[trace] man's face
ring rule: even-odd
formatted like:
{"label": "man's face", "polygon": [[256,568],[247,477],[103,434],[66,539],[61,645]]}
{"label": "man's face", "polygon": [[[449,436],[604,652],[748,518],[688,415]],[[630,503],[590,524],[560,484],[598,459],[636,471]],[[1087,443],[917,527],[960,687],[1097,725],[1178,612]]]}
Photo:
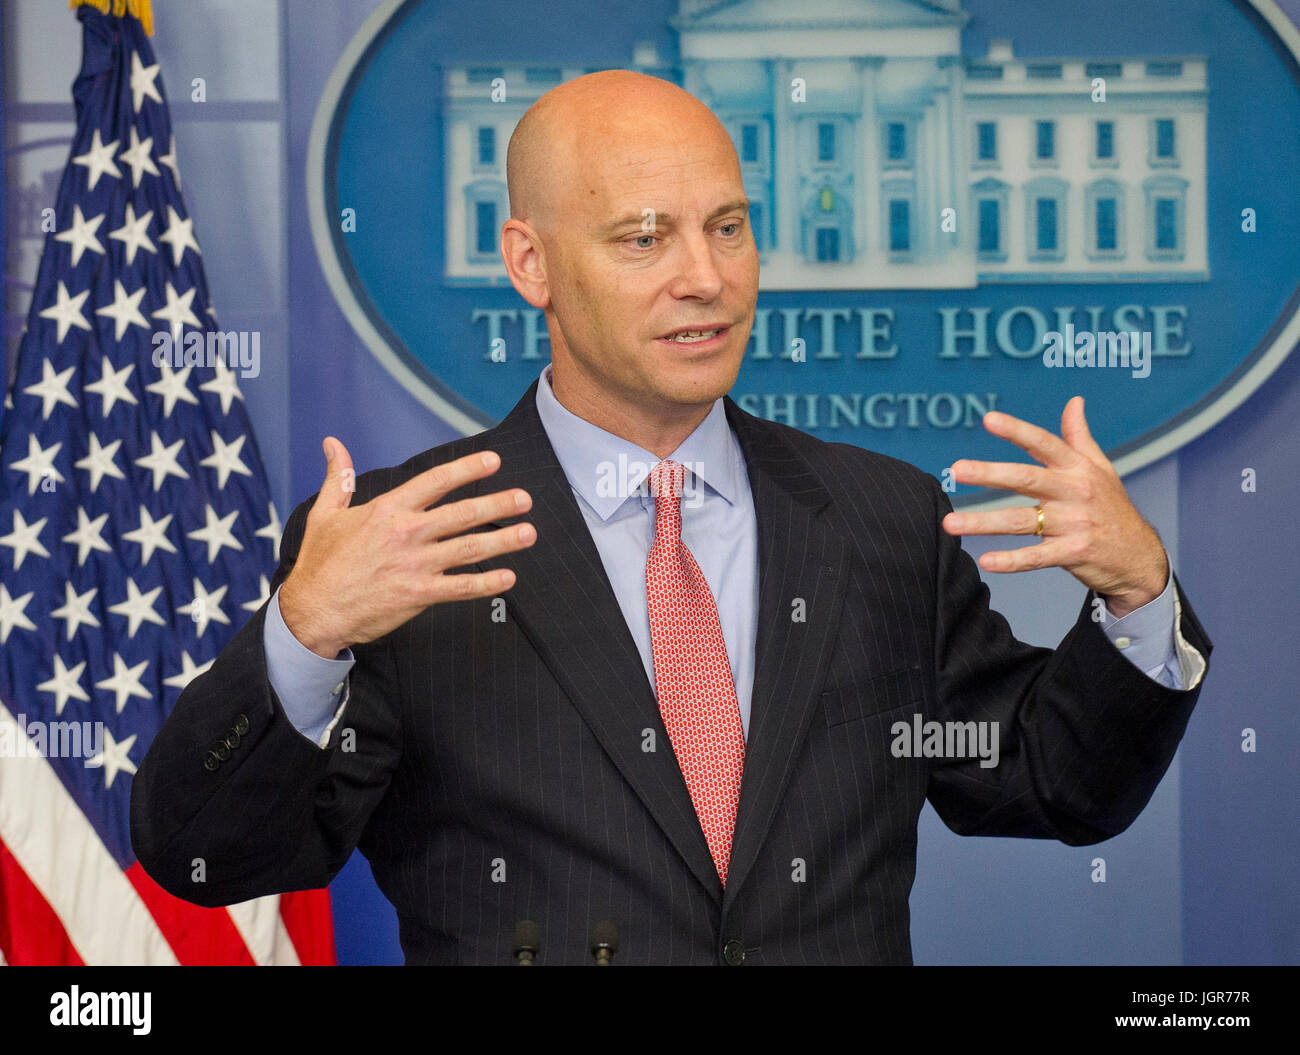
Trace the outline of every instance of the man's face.
{"label": "man's face", "polygon": [[564,347],[552,346],[556,363],[595,399],[666,412],[709,404],[731,388],[738,373],[753,322],[758,283],[758,257],[735,151],[725,132],[714,123],[695,121],[688,127],[640,129],[635,136],[611,135],[588,151],[578,178],[565,188],[545,240],[552,331],[558,328]]}

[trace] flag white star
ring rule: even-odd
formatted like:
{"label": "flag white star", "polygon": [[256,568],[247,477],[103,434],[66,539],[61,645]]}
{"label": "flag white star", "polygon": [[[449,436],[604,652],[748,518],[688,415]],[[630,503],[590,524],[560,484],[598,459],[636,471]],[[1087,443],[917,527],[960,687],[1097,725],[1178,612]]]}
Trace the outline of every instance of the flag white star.
{"label": "flag white star", "polygon": [[182,670],[177,674],[165,679],[163,684],[183,690],[199,675],[206,672],[212,665],[215,660],[209,660],[201,665],[196,665],[186,651],[182,651]]}
{"label": "flag white star", "polygon": [[90,476],[90,490],[93,495],[105,475],[118,479],[125,479],[123,472],[115,463],[115,454],[123,441],[119,439],[106,446],[102,445],[97,435],[91,431],[89,435],[89,451],[85,456],[74,463],[74,467],[86,470]]}
{"label": "flag white star", "polygon": [[242,394],[239,389],[234,371],[230,370],[220,358],[216,358],[213,364],[215,373],[212,379],[200,385],[200,390],[214,392],[219,396],[223,414],[227,414],[233,399],[243,399]]}
{"label": "flag white star", "polygon": [[131,145],[129,149],[123,150],[117,158],[132,169],[132,186],[137,189],[143,172],[158,176],[159,172],[151,156],[153,137],[148,137],[141,140],[134,125],[130,129]]}
{"label": "flag white star", "polygon": [[193,367],[188,365],[175,372],[167,362],[163,361],[159,364],[162,375],[161,379],[146,386],[146,390],[160,396],[164,403],[164,416],[169,418],[178,400],[197,405],[200,399],[188,388],[188,379]]}
{"label": "flag white star", "polygon": [[70,582],[65,582],[65,604],[51,613],[53,618],[64,620],[66,625],[66,639],[70,641],[79,625],[99,627],[100,623],[89,608],[97,592],[97,588],[92,588],[83,594],[78,594]]}
{"label": "flag white star", "polygon": [[151,328],[147,320],[139,310],[139,306],[146,292],[146,287],[143,283],[133,294],[127,294],[121,279],[114,279],[114,298],[113,303],[97,309],[95,313],[113,318],[115,325],[115,340],[120,342],[129,325],[136,325],[147,331]]}
{"label": "flag white star", "polygon": [[269,581],[265,575],[261,575],[259,583],[259,595],[254,599],[241,605],[241,609],[255,613],[269,598],[270,594]]}
{"label": "flag white star", "polygon": [[170,553],[176,553],[177,549],[171,541],[166,537],[165,533],[173,517],[170,513],[154,521],[146,506],[140,505],[140,527],[123,534],[123,539],[139,544],[142,549],[141,565],[147,565],[156,549],[162,549]]}
{"label": "flag white star", "polygon": [[160,71],[160,63],[145,67],[138,53],[133,51],[130,78],[130,84],[133,100],[133,109],[137,114],[140,110],[146,96],[161,105],[162,99],[154,82]]}
{"label": "flag white star", "polygon": [[191,288],[183,295],[178,294],[169,280],[165,285],[166,306],[151,313],[151,317],[160,318],[169,323],[174,343],[181,340],[183,325],[187,323],[196,329],[201,329],[201,322],[191,309],[191,303],[197,291],[197,286]]}
{"label": "flag white star", "polygon": [[93,191],[100,176],[106,173],[119,180],[121,175],[112,157],[119,146],[120,140],[114,140],[106,145],[102,142],[99,130],[94,129],[91,147],[86,153],[73,158],[72,163],[87,167],[88,188]]}
{"label": "flag white star", "polygon": [[224,585],[209,593],[197,577],[193,579],[194,599],[187,605],[178,607],[177,612],[188,614],[196,625],[196,633],[200,638],[207,628],[208,624],[213,621],[228,625],[230,621],[219,606],[229,586]]}
{"label": "flag white star", "polygon": [[189,479],[189,473],[179,465],[176,459],[177,453],[184,443],[184,438],[178,439],[172,446],[164,447],[156,431],[151,431],[151,453],[135,460],[135,464],[153,472],[153,484],[155,492],[159,491],[168,476],[176,476],[183,479]]}
{"label": "flag white star", "polygon": [[178,267],[186,247],[192,248],[201,257],[201,251],[193,233],[193,218],[182,220],[173,207],[168,205],[169,222],[166,232],[160,236],[160,241],[172,244],[173,265]]}
{"label": "flag white star", "polygon": [[182,186],[177,163],[177,155],[174,135],[170,136],[169,153],[159,156],[158,161],[166,165],[171,171],[178,191]]}
{"label": "flag white star", "polygon": [[139,734],[132,734],[118,744],[108,729],[103,728],[104,746],[102,751],[85,761],[84,766],[88,768],[103,768],[105,773],[105,787],[110,789],[118,772],[137,773],[137,766],[127,757]]}
{"label": "flag white star", "polygon": [[[134,363],[128,364],[119,371],[115,371],[106,354],[101,361],[101,376],[99,380],[84,385],[82,390],[102,396],[102,417],[107,418],[116,402],[120,400],[135,406],[139,403],[126,383],[134,369]],[[119,281],[118,286],[120,291],[121,286]],[[119,332],[118,339],[122,336]]]}
{"label": "flag white star", "polygon": [[199,465],[212,467],[217,473],[219,490],[223,488],[232,472],[247,476],[252,476],[252,472],[240,458],[239,455],[246,438],[243,434],[228,445],[214,428],[210,431],[213,444],[213,453],[200,461]]}
{"label": "flag white star", "polygon": [[0,537],[0,545],[14,549],[14,570],[20,569],[28,553],[34,553],[40,557],[49,557],[49,552],[39,540],[39,535],[49,518],[43,518],[29,525],[20,511],[16,507],[13,511],[13,530],[8,534]]}
{"label": "flag white star", "polygon": [[62,443],[54,443],[48,448],[41,447],[34,433],[28,433],[28,456],[10,463],[10,469],[27,473],[29,477],[28,481],[29,495],[34,494],[41,481],[48,478],[56,483],[65,482],[65,477],[54,467],[54,461],[62,447]]}
{"label": "flag white star", "polygon": [[60,717],[69,697],[88,702],[90,697],[80,685],[80,677],[86,665],[85,660],[69,669],[57,652],[54,656],[54,668],[53,677],[36,686],[37,691],[50,693],[55,696],[56,715]]}
{"label": "flag white star", "polygon": [[96,688],[112,691],[116,697],[116,713],[121,713],[128,699],[134,696],[151,700],[151,695],[140,683],[140,676],[147,667],[148,661],[142,661],[131,668],[127,666],[120,655],[114,652],[114,676],[94,684]]}
{"label": "flag white star", "polygon": [[39,313],[40,317],[54,320],[57,325],[57,342],[62,343],[70,327],[75,326],[88,331],[92,328],[81,311],[81,306],[89,295],[90,289],[86,290],[74,297],[70,297],[63,280],[57,282],[56,295],[56,302]]}
{"label": "flag white star", "polygon": [[78,404],[68,391],[68,383],[76,368],[70,367],[60,373],[56,374],[50,361],[47,357],[42,364],[42,380],[23,389],[24,393],[39,397],[42,401],[43,419],[47,421],[55,405],[65,404],[76,408]]}
{"label": "flag white star", "polygon": [[112,552],[111,547],[103,540],[101,532],[104,524],[108,518],[108,513],[103,514],[91,521],[83,508],[78,507],[77,511],[78,525],[76,529],[63,537],[62,541],[76,544],[78,548],[78,567],[83,566],[91,551]]}
{"label": "flag white star", "polygon": [[17,598],[11,597],[6,586],[0,582],[0,644],[6,643],[10,633],[15,627],[28,630],[36,630],[35,625],[24,615],[24,609],[34,595],[34,591]]}
{"label": "flag white star", "polygon": [[205,527],[187,533],[187,537],[206,543],[208,548],[207,558],[210,564],[214,562],[222,547],[240,551],[244,550],[242,544],[236,539],[231,531],[231,527],[238,515],[238,510],[234,510],[226,516],[219,518],[209,503],[205,508]]}
{"label": "flag white star", "polygon": [[126,479],[115,461],[115,455],[123,440],[116,440],[107,446],[102,446],[96,434],[92,432],[89,436],[90,449],[86,456],[74,463],[76,468],[86,469],[90,476],[90,490],[93,495],[105,475],[118,479]]}
{"label": "flag white star", "polygon": [[274,557],[278,562],[280,554],[280,543],[283,530],[273,502],[268,504],[269,522],[254,532],[255,536],[267,538],[272,542],[274,549]]}
{"label": "flag white star", "polygon": [[128,595],[125,600],[109,607],[108,611],[112,614],[123,616],[128,620],[128,637],[132,639],[142,623],[146,621],[157,625],[166,626],[165,620],[154,611],[153,603],[162,590],[161,585],[142,595],[132,578],[128,577],[127,582]]}
{"label": "flag white star", "polygon": [[158,251],[146,232],[153,215],[152,209],[139,218],[135,216],[133,203],[128,201],[125,210],[123,226],[110,233],[110,238],[124,242],[125,263],[132,264],[136,250],[142,248],[151,253]]}
{"label": "flag white star", "polygon": [[104,212],[86,221],[78,204],[74,206],[74,216],[72,226],[55,235],[55,240],[71,244],[71,266],[77,266],[83,253],[88,249],[103,255],[104,249],[97,236],[96,232],[105,217]]}

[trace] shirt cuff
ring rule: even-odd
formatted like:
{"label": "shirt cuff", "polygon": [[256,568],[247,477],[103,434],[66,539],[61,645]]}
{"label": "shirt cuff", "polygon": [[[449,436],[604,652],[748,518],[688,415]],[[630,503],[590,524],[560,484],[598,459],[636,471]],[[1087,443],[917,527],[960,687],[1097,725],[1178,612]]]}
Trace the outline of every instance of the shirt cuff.
{"label": "shirt cuff", "polygon": [[1207,665],[1205,659],[1181,634],[1181,603],[1173,585],[1172,562],[1169,562],[1170,572],[1164,589],[1158,597],[1122,617],[1115,617],[1102,602],[1100,627],[1115,647],[1131,662],[1154,680],[1167,684],[1164,675],[1167,669],[1173,688],[1183,690],[1194,688],[1203,676]]}
{"label": "shirt cuff", "polygon": [[300,733],[319,747],[324,748],[346,705],[349,692],[348,675],[356,660],[348,648],[332,660],[318,655],[299,642],[284,622],[279,606],[277,589],[268,602],[263,635],[269,681],[289,721]]}
{"label": "shirt cuff", "polygon": [[1181,603],[1175,590],[1174,602],[1175,610],[1174,632],[1181,677],[1181,686],[1186,690],[1194,689],[1200,684],[1208,665],[1204,655],[1184,638],[1181,632]]}

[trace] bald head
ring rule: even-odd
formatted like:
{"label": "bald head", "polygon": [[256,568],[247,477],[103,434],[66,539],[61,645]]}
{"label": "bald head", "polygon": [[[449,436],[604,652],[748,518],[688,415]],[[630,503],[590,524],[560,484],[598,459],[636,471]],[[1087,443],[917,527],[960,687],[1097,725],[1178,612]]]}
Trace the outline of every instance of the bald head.
{"label": "bald head", "polygon": [[511,216],[542,230],[552,226],[574,194],[593,190],[582,177],[603,168],[615,146],[637,143],[667,151],[678,137],[720,137],[735,156],[725,129],[708,107],[683,89],[663,79],[626,70],[611,70],[588,74],[564,83],[543,94],[522,117],[511,137],[507,153],[507,179]]}
{"label": "bald head", "polygon": [[662,457],[673,451],[736,380],[753,322],[760,260],[748,220],[749,204],[735,147],[724,126],[702,102],[668,81],[628,71],[605,71],[573,79],[547,92],[524,114],[509,143],[507,163],[511,216],[502,226],[502,254],[511,283],[528,304],[545,312],[552,362],[554,396],[571,412]]}

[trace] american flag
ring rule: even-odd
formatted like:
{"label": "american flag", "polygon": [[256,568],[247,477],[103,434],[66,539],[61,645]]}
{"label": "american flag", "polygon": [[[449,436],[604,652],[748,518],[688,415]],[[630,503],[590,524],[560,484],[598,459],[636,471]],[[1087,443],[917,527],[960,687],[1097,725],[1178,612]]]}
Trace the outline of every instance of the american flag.
{"label": "american flag", "polygon": [[222,909],[204,909],[169,896],[146,875],[131,851],[128,815],[132,775],[185,685],[203,670],[267,596],[282,533],[238,383],[243,363],[230,364],[230,345],[207,338],[218,331],[193,225],[181,196],[181,179],[158,65],[140,20],[80,6],[84,62],[74,86],[77,132],[57,196],[0,432],[0,951],[10,964],[250,964],[335,962],[328,898],[324,890],[266,898]]}

